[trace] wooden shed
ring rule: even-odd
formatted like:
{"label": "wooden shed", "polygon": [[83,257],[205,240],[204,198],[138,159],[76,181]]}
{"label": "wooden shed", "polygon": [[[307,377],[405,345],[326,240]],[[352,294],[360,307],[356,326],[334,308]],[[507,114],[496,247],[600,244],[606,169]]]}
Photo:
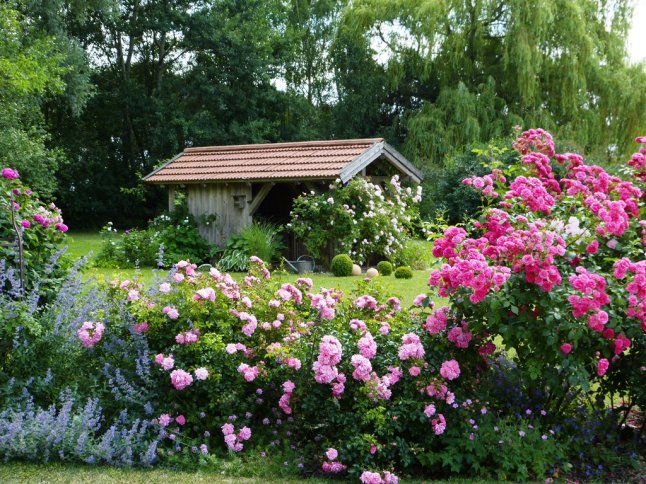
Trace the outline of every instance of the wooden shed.
{"label": "wooden shed", "polygon": [[[278,223],[288,223],[293,199],[304,192],[326,190],[331,182],[338,178],[345,183],[355,176],[363,176],[374,182],[383,182],[397,173],[401,179],[419,183],[422,177],[420,172],[398,152],[381,138],[363,139],[201,147],[188,148],[161,167],[144,177],[145,183],[168,186],[169,210],[173,208],[176,191],[180,188],[186,190],[189,210],[199,223],[200,233],[211,242],[222,246],[230,236],[252,223],[255,215]],[[214,223],[204,220],[214,215]]]}

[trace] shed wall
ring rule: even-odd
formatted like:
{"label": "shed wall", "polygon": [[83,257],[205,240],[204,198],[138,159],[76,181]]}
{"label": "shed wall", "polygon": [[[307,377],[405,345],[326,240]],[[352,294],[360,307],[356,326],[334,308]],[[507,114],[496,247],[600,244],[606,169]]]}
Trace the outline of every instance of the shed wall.
{"label": "shed wall", "polygon": [[[224,245],[230,236],[238,232],[252,223],[252,218],[249,211],[249,202],[252,198],[251,184],[246,183],[218,183],[220,184],[188,185],[188,209],[198,222],[200,234],[210,242],[220,245]],[[243,209],[235,206],[234,195],[245,195],[246,199]],[[218,218],[214,221],[207,225],[200,220],[203,215],[214,215]]]}

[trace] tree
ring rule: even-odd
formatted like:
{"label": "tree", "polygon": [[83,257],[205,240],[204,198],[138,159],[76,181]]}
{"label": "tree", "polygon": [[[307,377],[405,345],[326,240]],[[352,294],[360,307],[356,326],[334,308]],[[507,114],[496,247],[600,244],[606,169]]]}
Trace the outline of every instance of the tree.
{"label": "tree", "polygon": [[59,160],[59,153],[55,150],[47,147],[48,135],[45,129],[41,106],[46,99],[64,91],[65,84],[62,79],[66,69],[62,64],[63,57],[52,38],[43,35],[31,26],[11,2],[0,5],[0,166],[17,168],[25,182],[47,199],[51,198],[55,184],[52,178]]}
{"label": "tree", "polygon": [[[52,83],[23,95],[3,98],[1,127],[8,127],[0,137],[1,156],[23,160],[28,182],[51,175],[59,163],[57,197],[72,226],[100,225],[111,219],[123,226],[142,225],[164,201],[159,190],[144,188],[139,178],[187,146],[383,136],[421,167],[439,169],[447,156],[461,152],[465,146],[508,136],[514,125],[540,125],[552,130],[573,149],[610,162],[627,155],[628,143],[646,123],[646,74],[643,66],[628,66],[624,44],[630,15],[629,0],[396,0],[248,0],[87,0],[32,0],[15,4],[27,21],[18,20],[25,52],[44,46],[42,70],[51,74]],[[8,34],[0,50],[16,41]]]}
{"label": "tree", "polygon": [[399,110],[404,126],[401,136],[406,138],[405,151],[413,158],[438,165],[444,156],[474,141],[483,141],[509,134],[514,124],[544,126],[557,132],[569,142],[609,161],[628,155],[630,142],[646,124],[646,75],[643,66],[628,66],[625,45],[631,11],[629,0],[609,2],[597,0],[564,1],[560,0],[469,0],[417,1],[359,0],[345,12],[346,23],[352,22],[366,38],[383,49],[384,63],[393,91],[400,93],[401,105],[392,107]]}
{"label": "tree", "polygon": [[59,174],[61,204],[69,220],[76,225],[96,225],[112,220],[124,226],[140,225],[152,216],[161,199],[159,190],[144,190],[139,178],[187,146],[275,141],[298,138],[308,106],[291,93],[280,92],[272,85],[282,53],[278,41],[284,18],[279,0],[239,2],[235,0],[166,2],[160,1],[97,1],[87,13],[72,21],[59,12],[68,34],[92,53],[92,79],[96,93],[78,119],[65,113],[51,127],[58,145],[63,147],[71,160],[65,171]]}

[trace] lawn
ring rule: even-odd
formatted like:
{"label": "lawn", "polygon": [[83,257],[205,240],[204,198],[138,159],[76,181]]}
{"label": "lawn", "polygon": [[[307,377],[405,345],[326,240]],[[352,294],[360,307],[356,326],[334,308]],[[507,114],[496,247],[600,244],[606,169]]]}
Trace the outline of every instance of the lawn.
{"label": "lawn", "polygon": [[[398,297],[404,306],[411,304],[414,297],[428,289],[427,283],[429,271],[413,271],[413,279],[397,279],[393,276],[378,276],[372,282],[382,288],[385,294]],[[107,280],[118,279],[131,279],[136,278],[144,283],[150,283],[156,275],[164,275],[164,271],[150,268],[130,269],[109,269],[92,267],[92,257],[90,256],[89,267],[85,268],[84,272],[87,279]],[[314,283],[315,289],[326,288],[334,288],[342,290],[345,294],[349,294],[363,279],[359,277],[335,277],[330,274],[308,274],[300,275],[278,272],[273,272],[273,277],[282,282],[294,282],[300,277],[311,277]],[[68,255],[75,259],[85,256],[91,253],[95,255],[100,251],[102,241],[100,235],[95,232],[71,232],[68,237]],[[243,278],[244,273],[233,273],[233,277],[239,280]]]}
{"label": "lawn", "polygon": [[[317,478],[299,478],[291,472],[276,468],[275,464],[243,462],[240,458],[218,461],[210,466],[193,470],[177,470],[160,468],[154,469],[124,469],[111,467],[53,463],[48,465],[17,462],[0,464],[0,482],[5,483],[116,483],[140,484],[157,483],[171,484],[176,483],[240,483],[244,484],[259,483],[288,483],[317,484],[351,482],[359,482],[355,480]],[[478,484],[496,481],[453,479],[449,481],[431,481],[458,484]],[[421,483],[430,481],[402,478],[400,482],[413,483]]]}
{"label": "lawn", "polygon": [[88,255],[91,252],[94,256],[100,252],[102,241],[100,234],[93,232],[68,232],[67,238],[68,244],[67,255],[75,259]]}
{"label": "lawn", "polygon": [[312,478],[305,481],[278,469],[271,465],[255,465],[243,464],[241,460],[236,459],[233,461],[225,460],[194,470],[179,470],[159,468],[153,469],[129,469],[100,466],[52,463],[47,465],[17,462],[8,463],[0,465],[0,482],[7,483],[45,482],[50,483],[111,483],[120,482],[132,484],[163,483],[167,484],[178,483],[258,483],[262,482],[275,483],[290,483],[305,482],[313,484],[330,483],[329,479],[318,479]]}

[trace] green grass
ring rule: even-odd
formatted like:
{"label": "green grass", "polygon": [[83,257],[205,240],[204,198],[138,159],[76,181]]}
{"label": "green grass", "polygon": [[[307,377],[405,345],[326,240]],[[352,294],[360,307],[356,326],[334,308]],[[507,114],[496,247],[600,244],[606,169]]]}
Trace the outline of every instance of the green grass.
{"label": "green grass", "polygon": [[100,234],[96,232],[70,232],[67,237],[68,245],[67,255],[75,259],[88,255],[91,251],[95,257],[100,252],[102,241]]}
{"label": "green grass", "polygon": [[[427,283],[429,270],[423,271],[413,271],[413,278],[408,280],[402,279],[397,279],[393,276],[379,276],[373,281],[383,288],[385,294],[398,297],[404,306],[410,305],[415,296],[421,293],[426,292],[428,288]],[[348,295],[362,279],[362,277],[336,277],[330,274],[307,274],[301,275],[274,273],[273,277],[282,282],[289,282],[293,283],[300,277],[309,277],[313,280],[315,289],[326,288],[336,288]],[[111,269],[91,267],[91,257],[89,267],[83,270],[87,279],[95,279],[100,281],[118,279],[132,279],[136,277],[142,283],[149,284],[158,271],[150,268],[132,269]],[[68,254],[74,259],[88,255],[91,251],[95,256],[100,250],[102,241],[100,235],[95,232],[73,232],[68,235]],[[241,280],[244,274],[232,274],[237,280]]]}
{"label": "green grass", "polygon": [[330,483],[329,479],[301,479],[272,465],[253,463],[243,463],[241,459],[232,460],[218,460],[207,466],[200,467],[193,471],[158,468],[152,469],[128,469],[98,466],[53,463],[48,465],[17,462],[13,462],[0,465],[0,482],[9,483],[45,482],[50,483],[113,483],[117,482],[137,484],[160,483],[168,484],[177,483],[261,483],[265,482],[278,483],[290,483],[305,482],[315,484]]}
{"label": "green grass", "polygon": [[[413,278],[408,280],[402,279],[396,279],[393,275],[389,276],[379,276],[373,279],[373,283],[379,285],[383,290],[385,295],[398,297],[401,301],[403,306],[407,306],[411,304],[415,296],[424,292],[428,292],[427,282],[430,271],[413,271]],[[336,277],[332,275],[322,274],[306,274],[302,277],[309,277],[313,280],[315,289],[326,288],[334,288],[339,289],[347,295],[364,279],[361,277]],[[291,274],[284,276],[280,275],[274,276],[287,282],[293,282],[300,276]]]}
{"label": "green grass", "polygon": [[[166,484],[201,483],[283,483],[324,484],[347,482],[358,482],[358,480],[315,478],[299,478],[289,471],[276,468],[276,463],[272,464],[261,462],[244,462],[241,458],[214,461],[210,465],[191,470],[176,470],[160,468],[150,469],[124,469],[101,466],[53,463],[48,465],[17,462],[0,464],[0,483],[114,483],[143,484],[162,483]],[[487,481],[479,479],[453,479],[445,481],[436,481],[404,478],[399,481],[405,483],[445,482],[455,484],[480,484],[497,481]]]}

